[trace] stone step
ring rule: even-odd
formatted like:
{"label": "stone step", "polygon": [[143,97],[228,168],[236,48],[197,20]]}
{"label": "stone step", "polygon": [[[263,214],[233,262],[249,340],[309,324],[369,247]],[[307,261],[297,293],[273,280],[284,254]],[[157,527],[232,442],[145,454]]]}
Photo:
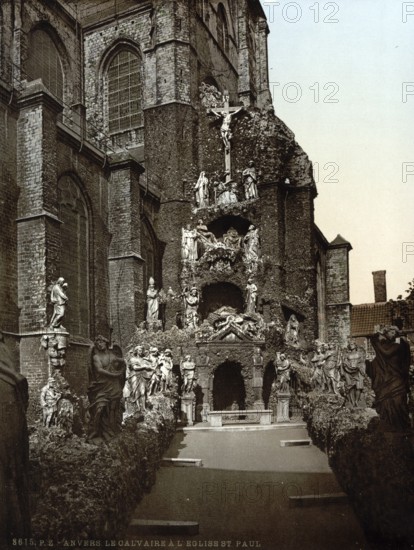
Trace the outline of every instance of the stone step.
{"label": "stone step", "polygon": [[300,446],[308,446],[312,445],[312,443],[311,439],[297,439],[293,440],[282,440],[280,441],[280,445],[281,447]]}
{"label": "stone step", "polygon": [[281,423],[268,425],[252,424],[230,425],[226,425],[219,427],[212,427],[208,424],[198,424],[194,426],[188,427],[177,427],[177,432],[204,431],[258,431],[277,430],[289,428],[289,429],[298,428],[306,428],[306,424],[302,422],[297,422],[295,423]]}
{"label": "stone step", "polygon": [[133,519],[129,526],[127,534],[128,537],[135,535],[163,535],[167,536],[178,535],[197,535],[199,532],[199,523],[190,521],[153,520]]}
{"label": "stone step", "polygon": [[323,506],[327,504],[341,504],[348,503],[348,496],[344,493],[327,493],[325,494],[317,494],[297,496],[289,496],[289,502],[291,507],[302,507]]}
{"label": "stone step", "polygon": [[202,459],[196,458],[163,458],[161,462],[162,467],[163,466],[186,467],[203,467]]}

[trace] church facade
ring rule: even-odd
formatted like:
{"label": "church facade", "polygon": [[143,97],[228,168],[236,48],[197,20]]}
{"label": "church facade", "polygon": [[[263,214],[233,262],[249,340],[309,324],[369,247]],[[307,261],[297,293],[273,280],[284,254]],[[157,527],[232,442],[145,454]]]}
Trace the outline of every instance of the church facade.
{"label": "church facade", "polygon": [[69,340],[66,356],[66,377],[75,390],[83,394],[87,385],[87,349],[99,333],[126,347],[135,331],[147,318],[147,291],[150,281],[165,292],[158,319],[163,329],[191,324],[184,301],[194,292],[195,325],[217,321],[226,308],[240,318],[226,324],[227,316],[213,338],[200,336],[200,366],[209,364],[206,388],[211,386],[212,371],[226,360],[241,363],[242,376],[253,379],[250,406],[261,399],[263,372],[261,354],[267,343],[263,335],[242,329],[248,314],[268,325],[285,326],[293,317],[298,322],[300,342],[335,340],[344,345],[350,329],[349,276],[348,254],[352,246],[340,236],[330,244],[314,224],[314,203],[317,193],[310,161],[287,126],[275,116],[269,91],[266,17],[258,0],[167,0],[76,1],[4,0],[0,7],[0,205],[2,221],[0,240],[0,327],[28,379],[32,392],[37,392],[48,376],[44,352],[38,346],[51,318],[50,289],[60,276],[66,279],[69,299],[64,322]]}

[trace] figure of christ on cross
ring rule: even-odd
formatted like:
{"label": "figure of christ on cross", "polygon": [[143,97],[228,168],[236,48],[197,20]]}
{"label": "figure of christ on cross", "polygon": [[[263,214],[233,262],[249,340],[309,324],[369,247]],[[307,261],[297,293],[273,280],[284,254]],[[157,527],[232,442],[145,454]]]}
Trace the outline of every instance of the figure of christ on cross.
{"label": "figure of christ on cross", "polygon": [[221,127],[221,134],[225,148],[225,159],[226,181],[231,180],[231,160],[230,149],[231,151],[230,141],[232,137],[231,124],[232,117],[237,113],[243,109],[243,107],[230,107],[229,102],[229,96],[228,91],[223,91],[224,107],[209,110],[216,116],[223,119]]}

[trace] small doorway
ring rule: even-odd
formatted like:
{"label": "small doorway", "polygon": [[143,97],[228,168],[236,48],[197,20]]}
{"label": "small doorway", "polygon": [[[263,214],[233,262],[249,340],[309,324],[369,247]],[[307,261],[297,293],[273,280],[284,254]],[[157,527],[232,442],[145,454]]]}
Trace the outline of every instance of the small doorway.
{"label": "small doorway", "polygon": [[216,369],[213,381],[213,410],[244,410],[245,406],[246,394],[244,380],[241,371],[242,368],[240,364],[233,362],[225,362]]}

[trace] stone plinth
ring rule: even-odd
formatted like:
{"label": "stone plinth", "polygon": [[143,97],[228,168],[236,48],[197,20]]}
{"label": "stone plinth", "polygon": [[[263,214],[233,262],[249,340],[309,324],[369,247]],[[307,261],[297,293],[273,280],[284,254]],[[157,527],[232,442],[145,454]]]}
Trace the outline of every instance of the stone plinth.
{"label": "stone plinth", "polygon": [[182,396],[181,401],[181,407],[182,421],[191,427],[194,423],[194,416],[193,412],[194,408],[195,397],[194,393],[187,393]]}
{"label": "stone plinth", "polygon": [[290,422],[289,413],[289,404],[291,396],[289,392],[277,392],[277,417],[276,422]]}

